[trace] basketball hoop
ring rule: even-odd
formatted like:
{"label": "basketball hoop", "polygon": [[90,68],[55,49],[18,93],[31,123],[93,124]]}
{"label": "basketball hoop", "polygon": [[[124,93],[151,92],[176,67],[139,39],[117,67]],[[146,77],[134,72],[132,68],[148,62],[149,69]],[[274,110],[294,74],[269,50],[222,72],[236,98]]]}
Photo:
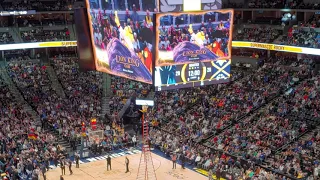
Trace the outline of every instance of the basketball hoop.
{"label": "basketball hoop", "polygon": [[95,131],[89,131],[88,135],[89,139],[89,141],[99,143],[101,139],[102,140],[104,136],[104,131],[102,130],[97,130]]}

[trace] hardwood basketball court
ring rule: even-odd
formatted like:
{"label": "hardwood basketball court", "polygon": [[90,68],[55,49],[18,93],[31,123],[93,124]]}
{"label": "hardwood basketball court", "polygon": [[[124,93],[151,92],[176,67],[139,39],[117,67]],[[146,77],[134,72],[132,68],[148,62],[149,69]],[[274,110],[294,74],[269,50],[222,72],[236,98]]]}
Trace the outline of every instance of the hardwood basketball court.
{"label": "hardwood basketball court", "polygon": [[[125,156],[113,158],[111,162],[112,166],[112,170],[107,171],[107,163],[105,159],[88,163],[80,164],[80,168],[75,168],[75,165],[72,165],[73,175],[69,175],[69,171],[66,166],[66,175],[63,176],[65,180],[128,180],[136,180],[140,159],[141,153],[137,153],[139,154],[128,155],[130,162],[130,166],[129,164],[130,172],[125,174]],[[172,162],[162,157],[152,153],[153,162],[157,177],[158,180],[207,180],[208,178],[196,172],[189,169],[182,169],[180,165],[177,164],[177,169],[172,169]],[[47,180],[60,180],[61,171],[60,167],[47,171]]]}

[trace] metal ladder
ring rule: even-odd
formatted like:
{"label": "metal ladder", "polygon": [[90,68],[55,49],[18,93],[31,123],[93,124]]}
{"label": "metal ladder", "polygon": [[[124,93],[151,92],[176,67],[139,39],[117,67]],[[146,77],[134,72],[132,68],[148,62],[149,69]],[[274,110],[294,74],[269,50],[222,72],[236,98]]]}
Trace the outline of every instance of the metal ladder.
{"label": "metal ladder", "polygon": [[143,129],[142,134],[142,140],[143,144],[142,147],[142,151],[139,166],[137,178],[137,180],[157,180],[152,158],[152,154],[148,142],[147,142],[149,138],[149,121],[143,117],[146,115],[143,115],[142,120],[142,125]]}

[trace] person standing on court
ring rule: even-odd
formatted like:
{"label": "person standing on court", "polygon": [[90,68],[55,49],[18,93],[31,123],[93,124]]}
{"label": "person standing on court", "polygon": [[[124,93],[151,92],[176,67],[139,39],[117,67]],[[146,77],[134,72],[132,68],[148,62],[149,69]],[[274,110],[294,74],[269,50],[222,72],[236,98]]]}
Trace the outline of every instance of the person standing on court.
{"label": "person standing on court", "polygon": [[75,158],[76,164],[76,168],[79,168],[79,162],[80,158],[79,154],[76,153]]}
{"label": "person standing on court", "polygon": [[135,134],[132,138],[133,146],[136,147],[137,143],[136,135]]}
{"label": "person standing on court", "polygon": [[107,162],[107,171],[109,171],[109,166],[111,171],[112,170],[111,167],[111,158],[108,154],[107,160],[106,158]]}
{"label": "person standing on court", "polygon": [[68,164],[70,175],[74,174],[73,173],[72,168],[71,170],[72,165],[72,161],[70,160],[69,159]]}
{"label": "person standing on court", "polygon": [[185,157],[183,152],[180,157],[182,169],[185,169]]}
{"label": "person standing on court", "polygon": [[220,180],[221,174],[221,170],[219,166],[216,171],[216,179],[219,180]]}
{"label": "person standing on court", "polygon": [[59,160],[57,155],[55,155],[53,159],[54,164],[57,168],[58,166],[58,160]]}
{"label": "person standing on court", "polygon": [[65,175],[65,163],[63,159],[61,159],[60,164],[61,169],[62,173],[62,175]]}
{"label": "person standing on court", "polygon": [[171,156],[171,159],[173,163],[173,168],[171,169],[176,169],[176,164],[177,156],[174,152]]}
{"label": "person standing on court", "polygon": [[46,174],[45,174],[47,170],[46,169],[46,165],[44,164],[41,165],[41,169],[42,175],[44,180],[46,180]]}
{"label": "person standing on court", "polygon": [[126,156],[125,159],[126,169],[126,173],[130,172],[129,171],[129,160]]}
{"label": "person standing on court", "polygon": [[209,180],[214,180],[213,177],[213,170],[211,168],[208,173],[208,176]]}

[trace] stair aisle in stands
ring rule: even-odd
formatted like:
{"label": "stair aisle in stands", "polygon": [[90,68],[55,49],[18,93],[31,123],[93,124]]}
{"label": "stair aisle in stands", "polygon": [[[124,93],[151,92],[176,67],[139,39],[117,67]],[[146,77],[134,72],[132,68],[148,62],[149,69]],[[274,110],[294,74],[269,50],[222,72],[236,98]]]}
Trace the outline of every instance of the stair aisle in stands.
{"label": "stair aisle in stands", "polygon": [[49,78],[50,79],[52,88],[53,88],[60,97],[64,98],[66,97],[62,86],[58,79],[56,74],[53,68],[52,67],[47,65],[47,70]]}
{"label": "stair aisle in stands", "polygon": [[[52,66],[48,65],[47,66],[47,70],[46,68],[50,81],[51,81],[51,86],[55,91],[61,98],[67,98],[65,94],[64,90],[59,80],[58,79],[56,74]],[[71,146],[71,144],[68,139],[65,138],[61,136],[59,136],[59,134],[57,130],[49,129],[47,131],[54,135],[58,138],[58,144],[62,146],[62,147],[66,149],[66,150],[69,154],[73,154],[73,150]],[[77,145],[77,149],[78,151],[80,147],[78,143]]]}
{"label": "stair aisle in stands", "polygon": [[13,31],[10,31],[10,33],[12,36],[16,44],[17,43],[23,43],[23,41],[21,35],[19,31],[19,28],[14,27],[10,29]]}
{"label": "stair aisle in stands", "polygon": [[6,82],[7,83],[10,90],[10,92],[12,92],[18,103],[19,102],[27,112],[31,114],[33,119],[37,121],[37,125],[39,125],[41,124],[40,119],[37,113],[25,100],[23,96],[16,86],[13,82],[11,78],[10,78],[6,69],[5,65],[1,65],[0,72],[1,70],[1,75],[2,77]]}
{"label": "stair aisle in stands", "polygon": [[110,108],[109,104],[111,97],[111,79],[110,75],[109,75],[105,73],[104,72],[102,79],[103,77],[103,92],[101,101],[102,107],[101,116],[104,117],[106,113],[107,114],[110,115],[111,111],[110,113]]}
{"label": "stair aisle in stands", "polygon": [[106,114],[110,115],[110,109],[109,104],[111,97],[109,96],[105,96],[107,97],[102,97],[102,116],[104,116]]}

